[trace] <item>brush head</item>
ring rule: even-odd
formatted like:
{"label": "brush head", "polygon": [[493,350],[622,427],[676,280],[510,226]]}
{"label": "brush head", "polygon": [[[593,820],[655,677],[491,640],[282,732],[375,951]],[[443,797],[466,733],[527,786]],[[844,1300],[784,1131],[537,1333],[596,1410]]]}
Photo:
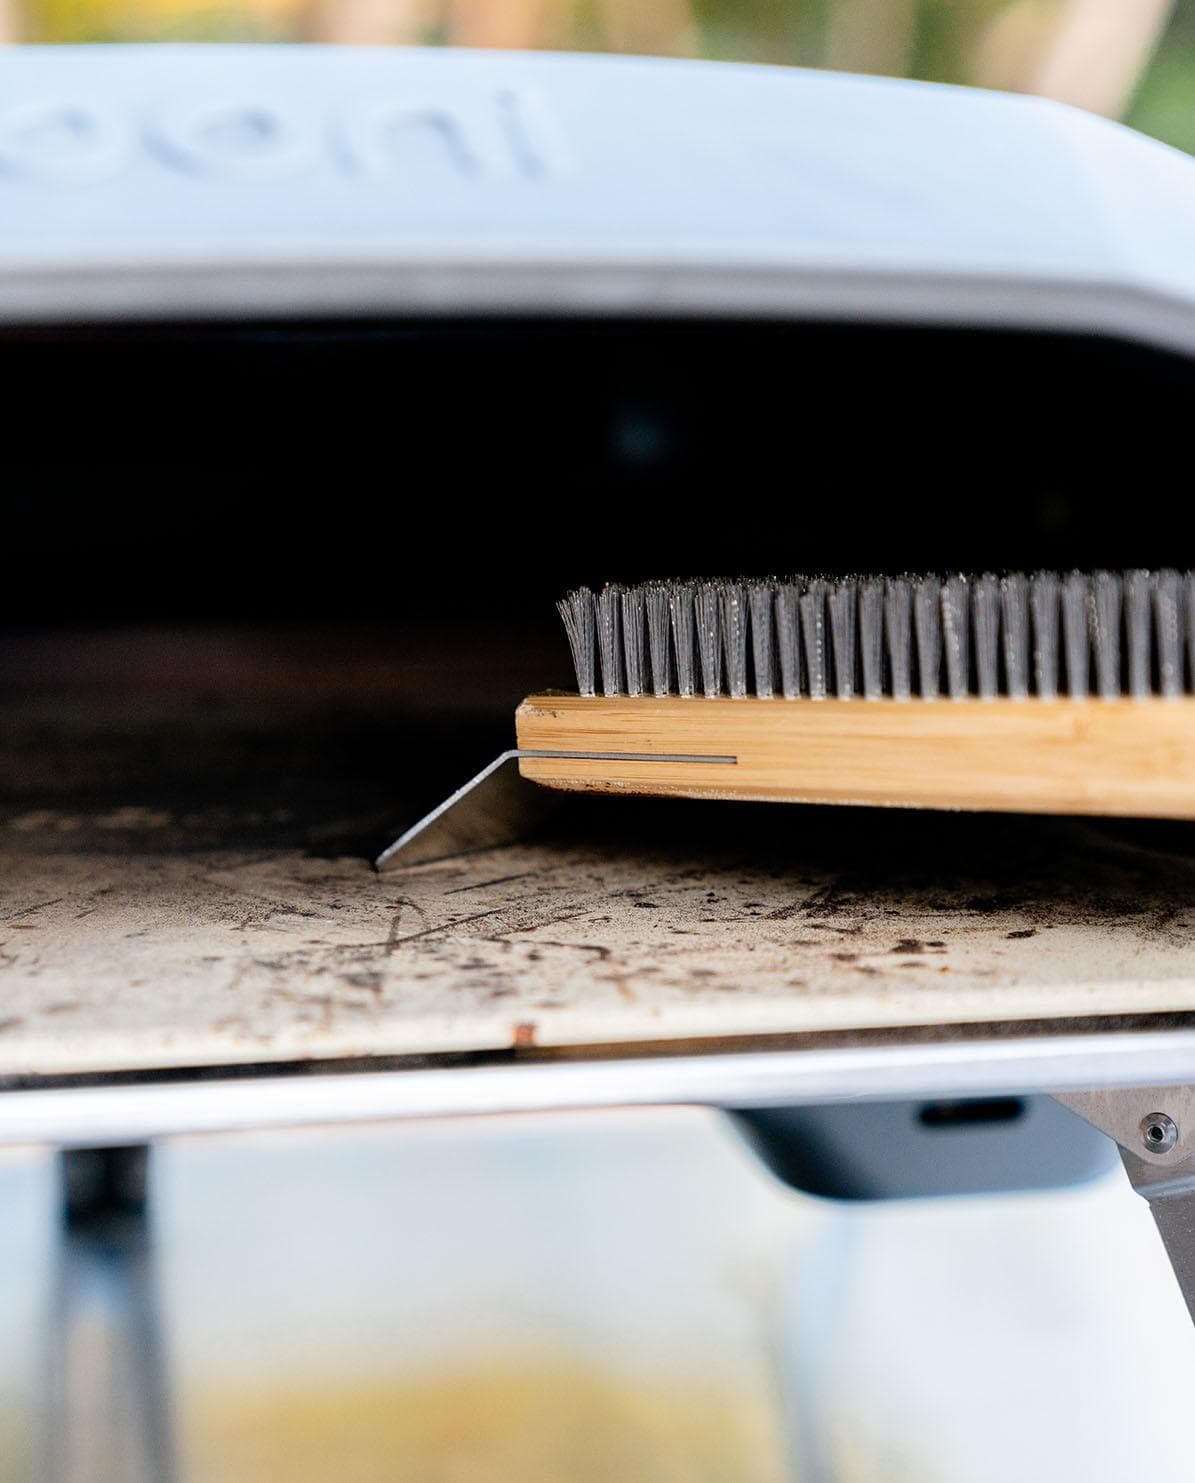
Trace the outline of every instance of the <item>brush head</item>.
{"label": "brush head", "polygon": [[820,699],[1003,698],[1172,697],[1195,692],[1195,571],[1054,572],[829,578],[806,576],[758,580],[651,581],[642,585],[576,589],[560,602],[581,695],[721,695]]}

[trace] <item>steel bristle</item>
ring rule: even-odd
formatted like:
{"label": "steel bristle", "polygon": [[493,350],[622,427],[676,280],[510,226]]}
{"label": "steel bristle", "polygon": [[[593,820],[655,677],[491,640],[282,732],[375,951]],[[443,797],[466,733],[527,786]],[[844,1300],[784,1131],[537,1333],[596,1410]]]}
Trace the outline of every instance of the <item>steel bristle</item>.
{"label": "steel bristle", "polygon": [[558,602],[580,693],[586,696],[717,696],[825,700],[938,698],[997,700],[1150,698],[1195,694],[1195,571],[1056,572],[830,577],[803,575],[764,579],[724,578],[576,588]]}

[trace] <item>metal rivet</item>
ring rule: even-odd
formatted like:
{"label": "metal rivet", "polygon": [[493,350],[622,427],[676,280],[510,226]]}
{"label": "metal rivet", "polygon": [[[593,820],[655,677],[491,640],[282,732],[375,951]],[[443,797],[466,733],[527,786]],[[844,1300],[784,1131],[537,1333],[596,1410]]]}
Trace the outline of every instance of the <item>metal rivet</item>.
{"label": "metal rivet", "polygon": [[1146,1115],[1139,1125],[1143,1145],[1150,1153],[1163,1154],[1173,1149],[1177,1143],[1179,1135],[1178,1125],[1166,1113],[1154,1112]]}

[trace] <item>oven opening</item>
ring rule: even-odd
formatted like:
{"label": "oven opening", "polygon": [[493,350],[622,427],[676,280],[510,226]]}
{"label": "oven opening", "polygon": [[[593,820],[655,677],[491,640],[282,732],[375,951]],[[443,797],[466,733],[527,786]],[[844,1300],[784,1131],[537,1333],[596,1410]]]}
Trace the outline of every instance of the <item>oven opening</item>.
{"label": "oven opening", "polygon": [[[1174,356],[1106,341],[1052,335],[819,324],[427,322],[172,326],[8,332],[0,341],[8,398],[5,483],[7,574],[0,593],[5,642],[0,650],[9,820],[61,847],[276,845],[367,858],[511,742],[513,710],[525,694],[573,684],[554,601],[573,584],[684,575],[1168,565],[1190,548],[1191,502],[1177,497],[1178,443],[1195,387],[1195,369]],[[567,806],[587,835],[736,839],[780,869],[794,847],[880,872],[893,856],[971,862],[982,898],[987,860],[1018,852],[1004,840],[1016,821],[850,817],[833,810],[633,803],[614,809],[597,800]]]}

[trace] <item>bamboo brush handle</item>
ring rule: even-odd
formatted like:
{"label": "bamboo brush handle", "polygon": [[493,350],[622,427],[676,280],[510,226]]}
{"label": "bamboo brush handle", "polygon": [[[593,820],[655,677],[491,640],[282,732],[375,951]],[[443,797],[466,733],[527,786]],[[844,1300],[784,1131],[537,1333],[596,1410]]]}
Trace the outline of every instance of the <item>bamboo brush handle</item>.
{"label": "bamboo brush handle", "polygon": [[519,770],[530,780],[561,789],[694,797],[959,809],[1195,818],[1195,697],[1100,700],[809,700],[648,697],[582,697],[573,693],[530,696],[517,710],[519,749],[733,757],[734,762],[522,758]]}

